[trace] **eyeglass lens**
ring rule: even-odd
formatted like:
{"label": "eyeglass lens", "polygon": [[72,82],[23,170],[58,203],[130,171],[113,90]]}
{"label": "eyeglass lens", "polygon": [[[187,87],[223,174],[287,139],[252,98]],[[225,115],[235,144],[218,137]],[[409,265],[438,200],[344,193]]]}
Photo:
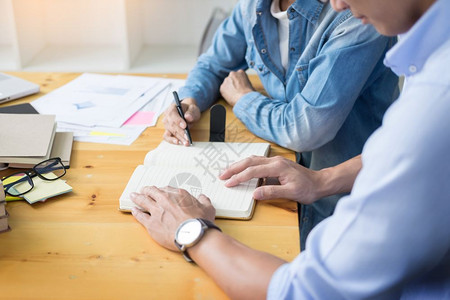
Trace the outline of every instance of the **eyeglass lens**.
{"label": "eyeglass lens", "polygon": [[42,177],[47,180],[53,180],[62,177],[66,172],[66,170],[60,160],[56,159],[51,159],[38,164],[34,167],[35,172],[39,174]]}
{"label": "eyeglass lens", "polygon": [[32,179],[27,173],[17,173],[5,179],[3,183],[8,193],[9,194],[13,196],[17,196],[28,192],[34,187]]}

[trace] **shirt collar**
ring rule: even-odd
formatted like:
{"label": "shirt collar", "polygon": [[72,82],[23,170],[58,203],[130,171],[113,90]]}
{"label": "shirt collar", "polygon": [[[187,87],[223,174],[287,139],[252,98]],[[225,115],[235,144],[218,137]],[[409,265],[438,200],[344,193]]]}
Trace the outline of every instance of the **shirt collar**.
{"label": "shirt collar", "polygon": [[[318,21],[320,14],[324,6],[327,1],[325,0],[296,0],[291,6],[288,10],[288,14],[293,12],[290,9],[294,9],[296,13],[300,14],[310,22],[314,24]],[[258,0],[256,7],[257,12],[266,11],[270,11],[270,7],[273,0]]]}
{"label": "shirt collar", "polygon": [[296,11],[313,24],[316,24],[319,18],[321,12],[324,6],[324,2],[319,0],[296,0],[291,6],[291,8],[295,9]]}
{"label": "shirt collar", "polygon": [[450,1],[444,0],[438,0],[427,11],[413,26],[409,31],[399,36],[399,42],[387,53],[384,61],[385,65],[389,67],[398,75],[411,76],[421,71],[427,59],[443,44],[450,39]]}

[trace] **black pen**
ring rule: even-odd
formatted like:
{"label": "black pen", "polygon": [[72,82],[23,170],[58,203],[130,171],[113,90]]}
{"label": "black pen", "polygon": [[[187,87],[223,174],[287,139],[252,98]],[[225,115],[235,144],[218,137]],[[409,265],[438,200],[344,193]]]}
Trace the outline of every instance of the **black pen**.
{"label": "black pen", "polygon": [[175,100],[175,102],[178,112],[180,116],[185,122],[186,124],[185,133],[189,141],[189,144],[192,145],[192,139],[188,128],[188,124],[184,116],[184,114],[182,108],[181,103],[179,99],[178,95],[176,91],[173,91],[173,95]]}

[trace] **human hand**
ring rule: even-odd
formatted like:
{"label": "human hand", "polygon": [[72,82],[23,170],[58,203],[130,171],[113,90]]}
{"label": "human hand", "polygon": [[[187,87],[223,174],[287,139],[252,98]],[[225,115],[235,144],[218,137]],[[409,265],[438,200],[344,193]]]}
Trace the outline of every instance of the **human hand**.
{"label": "human hand", "polygon": [[164,118],[163,123],[164,123],[165,131],[163,137],[167,142],[174,144],[182,144],[189,147],[189,141],[185,134],[185,128],[191,125],[195,122],[199,120],[201,115],[200,110],[196,103],[195,99],[191,98],[185,98],[181,103],[185,118],[188,124],[182,119],[178,112],[175,104],[173,103],[168,107],[164,114]]}
{"label": "human hand", "polygon": [[321,196],[318,193],[320,185],[320,176],[319,172],[308,169],[292,161],[278,156],[269,158],[257,156],[252,156],[233,164],[221,174],[220,179],[224,180],[228,179],[224,185],[228,187],[232,187],[249,180],[253,178],[275,178],[279,180],[279,185],[266,185],[256,188],[253,195],[254,199],[259,200],[264,200],[278,198],[283,198],[293,200],[305,204],[311,204]]}
{"label": "human hand", "polygon": [[143,209],[132,208],[132,215],[145,227],[152,238],[158,243],[164,247],[171,250],[178,251],[174,243],[175,233],[178,227],[183,221],[193,218],[200,218],[207,219],[213,222],[215,218],[215,209],[208,198],[203,194],[197,199],[187,192],[186,190],[169,187],[159,188],[152,186],[147,186],[142,189],[141,193],[132,193],[130,196],[132,201]]}
{"label": "human hand", "polygon": [[225,79],[220,87],[220,92],[222,96],[226,101],[226,102],[232,106],[236,104],[241,97],[248,93],[255,91],[247,75],[244,70],[239,70],[235,72],[233,70]]}

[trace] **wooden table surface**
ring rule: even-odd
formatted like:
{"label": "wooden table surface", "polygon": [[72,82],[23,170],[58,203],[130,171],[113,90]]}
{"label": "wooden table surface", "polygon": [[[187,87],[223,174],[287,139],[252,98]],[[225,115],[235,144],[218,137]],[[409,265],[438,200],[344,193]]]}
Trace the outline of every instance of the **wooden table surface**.
{"label": "wooden table surface", "polygon": [[[74,142],[70,168],[64,178],[73,188],[73,192],[31,205],[24,201],[9,202],[6,207],[10,215],[9,221],[12,231],[0,235],[0,299],[226,299],[227,297],[205,273],[194,264],[187,263],[179,253],[168,251],[154,242],[143,227],[129,214],[118,212],[118,200],[136,166],[143,163],[146,153],[160,143],[164,129],[161,117],[156,126],[148,128],[131,146],[127,146]],[[253,219],[249,221],[216,220],[224,232],[251,247],[271,253],[289,261],[299,253],[298,223],[295,203],[279,200],[257,203]],[[77,73],[10,73],[41,85],[41,93],[32,96],[0,105],[3,106],[29,102],[76,78]],[[256,142],[264,141],[250,134],[241,122],[233,116],[231,109],[227,106],[227,126],[239,131],[239,138]],[[191,131],[194,141],[207,141],[209,136],[209,114],[205,111],[201,120]],[[271,144],[271,155],[280,155],[293,159],[293,152]],[[252,81],[258,89],[262,89],[259,81],[253,76]],[[170,75],[156,74],[173,78],[184,78],[184,75]],[[0,171],[0,176],[5,176],[12,171]]]}

